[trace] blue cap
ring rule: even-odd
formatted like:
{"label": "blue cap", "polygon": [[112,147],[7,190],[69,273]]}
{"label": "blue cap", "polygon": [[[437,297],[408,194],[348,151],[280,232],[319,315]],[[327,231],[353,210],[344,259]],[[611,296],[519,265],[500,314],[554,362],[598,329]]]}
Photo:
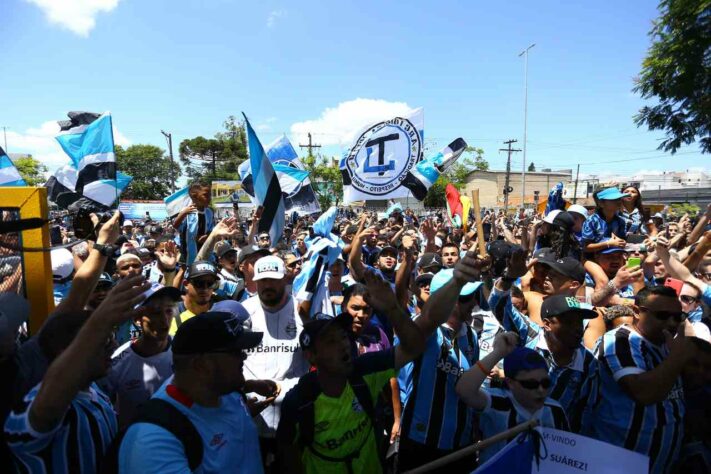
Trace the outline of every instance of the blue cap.
{"label": "blue cap", "polygon": [[[430,284],[430,292],[433,293],[437,291],[453,278],[453,269],[445,269],[447,270],[442,270],[436,273]],[[482,284],[482,282],[471,282],[464,285],[460,292],[460,296],[466,296],[475,292]]]}
{"label": "blue cap", "polygon": [[225,300],[217,303],[213,305],[210,309],[211,312],[221,312],[230,313],[238,319],[240,323],[244,324],[250,317],[248,312],[241,303],[233,300]]}
{"label": "blue cap", "polygon": [[602,190],[597,193],[597,198],[600,200],[616,200],[624,198],[630,195],[625,193],[620,192],[617,188],[611,187],[613,188],[607,188]]}
{"label": "blue cap", "polygon": [[535,350],[524,347],[517,347],[514,351],[504,358],[504,372],[506,377],[513,378],[521,371],[526,371],[540,369],[548,370],[547,364],[544,358],[538,353]]}
{"label": "blue cap", "polygon": [[[615,247],[617,246],[611,246],[613,247],[606,248],[598,252],[598,253],[603,254],[611,254],[621,252],[626,252],[625,248]],[[607,238],[603,238],[599,243],[605,243],[609,241],[611,239]]]}

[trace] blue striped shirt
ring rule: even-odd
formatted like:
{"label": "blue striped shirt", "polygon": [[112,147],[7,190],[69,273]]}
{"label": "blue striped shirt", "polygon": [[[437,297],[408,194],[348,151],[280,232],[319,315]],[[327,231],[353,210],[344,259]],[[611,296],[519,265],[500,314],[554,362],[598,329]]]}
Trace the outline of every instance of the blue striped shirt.
{"label": "blue striped shirt", "polygon": [[19,472],[36,474],[53,473],[61,474],[90,473],[96,472],[98,464],[117,431],[117,419],[109,399],[93,384],[88,391],[79,392],[72,401],[61,422],[53,429],[44,433],[39,433],[31,426],[29,418],[30,407],[40,388],[41,382],[25,396],[22,405],[10,414],[5,424],[5,437],[14,455]]}
{"label": "blue striped shirt", "polygon": [[655,345],[648,341],[627,324],[606,333],[598,349],[597,357],[600,363],[601,398],[595,412],[591,436],[609,443],[650,456],[650,473],[668,473],[678,457],[684,432],[683,419],[685,412],[684,395],[680,377],[663,402],[646,405],[635,401],[621,388],[618,382],[625,376],[639,374],[652,370],[659,366],[668,355],[668,348]]}
{"label": "blue striped shirt", "polygon": [[625,238],[626,234],[626,224],[623,218],[618,213],[614,216],[611,222],[606,222],[603,216],[596,212],[583,223],[582,234],[582,239],[583,243],[597,243],[606,238],[610,238],[613,232],[617,237]]}
{"label": "blue striped shirt", "polygon": [[[503,325],[506,331],[515,331],[519,336],[519,345],[535,350],[545,358],[548,364],[548,371],[552,384],[550,397],[559,402],[566,411],[572,432],[578,433],[588,430],[592,422],[594,404],[599,396],[599,374],[598,363],[593,354],[581,343],[575,352],[571,361],[565,366],[558,365],[548,346],[543,328],[521,313],[512,305],[510,296],[495,289],[492,294],[495,304],[504,304],[504,312]],[[502,298],[506,298],[505,303],[498,303]]]}
{"label": "blue striped shirt", "polygon": [[454,335],[452,330],[445,325],[441,326],[428,338],[425,351],[421,356],[401,369],[399,379],[401,390],[404,394],[401,436],[405,436],[414,441],[437,449],[450,450],[469,445],[472,441],[472,422],[473,410],[466,405],[456,393],[455,386],[461,374],[474,365],[479,358],[479,352],[476,335],[470,326],[463,324],[458,334]]}
{"label": "blue striped shirt", "polygon": [[[542,408],[532,413],[517,402],[515,398],[509,390],[494,388],[488,388],[483,390],[487,397],[487,403],[485,408],[479,412],[479,424],[484,440],[534,418],[539,418],[541,426],[569,431],[568,421],[564,410],[559,403],[550,398],[546,399]],[[486,461],[499,451],[514,438],[510,438],[494,444],[480,453],[480,464]]]}

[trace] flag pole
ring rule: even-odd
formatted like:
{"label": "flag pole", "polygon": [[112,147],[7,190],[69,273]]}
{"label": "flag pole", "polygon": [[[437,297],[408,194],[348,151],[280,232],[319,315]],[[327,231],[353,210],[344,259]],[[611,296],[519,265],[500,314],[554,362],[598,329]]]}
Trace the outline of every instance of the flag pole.
{"label": "flag pole", "polygon": [[469,446],[412,470],[406,472],[405,474],[420,474],[436,470],[446,465],[464,458],[472,456],[478,451],[481,451],[499,442],[504,441],[523,432],[536,427],[540,424],[539,419],[535,418],[528,421]]}
{"label": "flag pole", "polygon": [[476,224],[477,234],[477,241],[479,249],[479,256],[487,256],[486,248],[486,244],[483,230],[483,226],[481,216],[480,206],[479,199],[479,189],[475,189],[471,191],[472,197],[472,206],[474,210],[474,215]]}

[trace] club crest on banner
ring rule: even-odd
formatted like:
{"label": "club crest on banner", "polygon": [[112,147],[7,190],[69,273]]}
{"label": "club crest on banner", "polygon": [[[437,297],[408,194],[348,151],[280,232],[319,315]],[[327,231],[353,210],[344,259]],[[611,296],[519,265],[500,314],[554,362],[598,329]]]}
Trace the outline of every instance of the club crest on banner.
{"label": "club crest on banner", "polygon": [[421,158],[423,151],[422,137],[420,133],[422,126],[418,127],[413,118],[396,117],[370,126],[358,136],[350,151],[341,164],[342,173],[348,175],[353,190],[376,198],[389,195],[400,186],[410,170]]}

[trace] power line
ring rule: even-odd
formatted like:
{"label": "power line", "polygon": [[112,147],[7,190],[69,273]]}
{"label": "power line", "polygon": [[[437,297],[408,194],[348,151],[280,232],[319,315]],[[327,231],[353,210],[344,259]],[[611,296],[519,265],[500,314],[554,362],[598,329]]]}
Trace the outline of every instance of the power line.
{"label": "power line", "polygon": [[[509,185],[510,181],[511,165],[511,157],[512,153],[522,151],[519,149],[512,149],[512,144],[518,141],[514,139],[511,139],[503,143],[507,145],[507,148],[499,149],[499,151],[506,151],[508,154],[507,164],[506,167],[505,184],[503,192],[504,194],[504,212],[507,212],[508,208],[509,193],[513,190]],[[523,207],[523,201],[522,204]]]}

